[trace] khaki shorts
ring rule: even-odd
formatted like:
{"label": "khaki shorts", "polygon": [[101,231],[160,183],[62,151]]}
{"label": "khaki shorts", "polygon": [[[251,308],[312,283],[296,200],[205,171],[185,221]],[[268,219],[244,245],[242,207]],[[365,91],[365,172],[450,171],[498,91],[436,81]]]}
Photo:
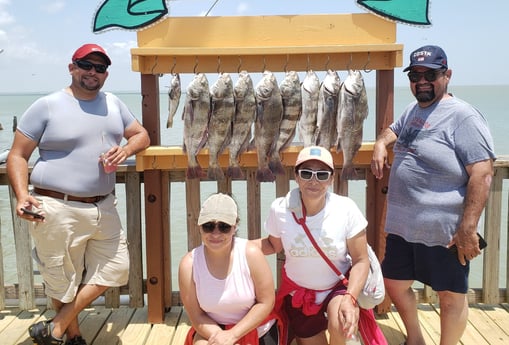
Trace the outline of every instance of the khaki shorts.
{"label": "khaki shorts", "polygon": [[35,195],[41,202],[41,208],[46,214],[45,222],[36,222],[31,229],[31,234],[35,245],[32,254],[38,265],[45,284],[46,295],[65,303],[69,303],[74,299],[81,284],[94,284],[103,286],[114,287],[125,285],[128,280],[129,259],[127,242],[116,207],[116,197],[111,193],[104,199],[97,203],[85,203],[73,201],[66,201],[45,196]]}

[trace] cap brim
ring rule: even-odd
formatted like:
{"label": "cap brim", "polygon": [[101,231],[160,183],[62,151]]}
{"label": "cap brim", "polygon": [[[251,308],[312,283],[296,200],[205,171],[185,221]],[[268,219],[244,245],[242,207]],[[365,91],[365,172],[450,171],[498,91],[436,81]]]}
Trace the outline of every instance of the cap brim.
{"label": "cap brim", "polygon": [[407,67],[402,71],[405,72],[413,68],[414,67],[424,67],[432,69],[437,69],[446,68],[446,66],[434,64],[414,64]]}

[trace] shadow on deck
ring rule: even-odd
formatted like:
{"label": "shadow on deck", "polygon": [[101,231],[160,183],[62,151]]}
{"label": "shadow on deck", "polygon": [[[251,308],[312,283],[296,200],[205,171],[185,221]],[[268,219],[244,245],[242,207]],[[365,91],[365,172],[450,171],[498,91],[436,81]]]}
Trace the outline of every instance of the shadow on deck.
{"label": "shadow on deck", "polygon": [[[165,315],[164,323],[156,324],[147,323],[147,308],[135,308],[123,307],[111,309],[100,306],[96,306],[85,309],[80,315],[79,319],[83,335],[89,345],[183,345],[190,323],[182,307],[173,307]],[[476,304],[470,306],[468,326],[461,341],[461,345],[482,345],[509,344],[509,304],[500,304],[494,305]],[[0,312],[0,337],[2,345],[28,345],[33,344],[27,332],[29,325],[40,320],[52,318],[55,311],[42,308],[26,311],[22,311],[16,308],[9,308]],[[440,329],[439,320],[439,309],[433,304],[419,304],[419,316],[427,344],[439,344]],[[404,341],[404,334],[402,322],[397,312],[393,311],[386,314],[377,316],[378,322],[390,345],[398,345]]]}

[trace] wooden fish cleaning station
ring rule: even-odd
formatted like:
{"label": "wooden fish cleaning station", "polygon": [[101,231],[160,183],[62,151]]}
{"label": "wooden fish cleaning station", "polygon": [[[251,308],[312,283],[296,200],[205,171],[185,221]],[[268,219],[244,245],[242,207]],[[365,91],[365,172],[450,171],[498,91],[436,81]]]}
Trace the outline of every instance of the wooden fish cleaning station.
{"label": "wooden fish cleaning station", "polygon": [[[396,44],[396,24],[367,13],[361,14],[304,15],[212,17],[171,17],[137,33],[138,47],[132,49],[132,69],[141,73],[142,121],[151,138],[151,146],[136,156],[136,170],[144,172],[145,200],[148,320],[151,324],[163,322],[165,311],[180,302],[171,281],[172,260],[180,260],[171,255],[170,231],[183,231],[183,229],[170,229],[170,217],[184,217],[180,214],[170,215],[171,182],[185,182],[187,218],[188,249],[201,243],[196,223],[201,203],[200,192],[200,180],[186,180],[187,158],[180,147],[161,147],[159,75],[174,73],[209,73],[228,72],[233,74],[245,69],[251,74],[262,73],[265,69],[275,72],[294,70],[299,72],[355,69],[376,71],[376,108],[371,110],[368,119],[375,117],[377,134],[393,121],[394,68],[402,66],[402,44]],[[369,171],[373,143],[364,143],[354,162],[366,184],[366,216],[369,222],[367,238],[381,258],[385,245],[383,233],[387,185],[387,177],[377,181]],[[257,155],[255,151],[243,153],[240,163],[245,175],[248,211],[246,220],[249,238],[260,238],[263,221],[259,211],[270,206],[260,202],[260,183],[256,181]],[[276,197],[287,193],[293,174],[293,165],[301,146],[291,146],[282,155],[283,164],[287,169],[287,174],[278,176],[274,184]],[[332,150],[337,170],[334,190],[337,191],[340,182],[338,178],[343,161],[342,153]],[[232,180],[217,181],[217,191],[232,192]],[[208,163],[208,151],[203,148],[198,157],[201,166],[206,170]],[[228,165],[228,151],[220,156],[220,163],[225,169]],[[387,301],[379,307],[378,312],[387,311],[391,304]]]}

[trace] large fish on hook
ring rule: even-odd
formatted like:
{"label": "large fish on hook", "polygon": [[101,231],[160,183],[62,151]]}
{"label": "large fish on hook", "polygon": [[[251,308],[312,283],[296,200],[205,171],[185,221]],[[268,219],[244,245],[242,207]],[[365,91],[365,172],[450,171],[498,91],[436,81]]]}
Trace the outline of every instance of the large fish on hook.
{"label": "large fish on hook", "polygon": [[232,121],[235,113],[235,108],[233,88],[233,83],[229,73],[221,73],[218,79],[210,88],[211,102],[211,106],[210,118],[208,128],[209,133],[208,135],[207,146],[209,150],[209,161],[208,178],[212,180],[224,180],[224,174],[218,162],[218,157],[230,142],[231,136]]}
{"label": "large fish on hook", "polygon": [[339,93],[341,85],[340,79],[337,72],[329,69],[320,87],[316,126],[315,139],[315,144],[329,149],[336,141],[336,120],[339,102]]}
{"label": "large fish on hook", "polygon": [[234,118],[232,122],[232,137],[229,147],[229,166],[227,171],[227,175],[234,179],[243,179],[244,175],[239,165],[240,154],[247,150],[252,134],[252,126],[254,122],[256,114],[256,102],[253,83],[251,78],[247,71],[241,71],[234,87],[235,111]]}
{"label": "large fish on hook", "polygon": [[269,161],[269,167],[274,174],[284,174],[285,171],[281,161],[281,151],[289,145],[294,139],[296,129],[302,110],[302,102],[301,87],[299,77],[296,71],[289,71],[279,86],[281,94],[283,106],[283,113],[281,122],[279,128],[279,133],[276,144]]}
{"label": "large fish on hook", "polygon": [[342,84],[340,92],[340,105],[337,115],[337,137],[336,151],[343,151],[343,168],[341,174],[341,180],[357,179],[357,175],[353,165],[353,160],[362,144],[363,132],[363,124],[368,115],[368,100],[364,81],[361,72],[357,70],[349,70],[348,75]]}
{"label": "large fish on hook", "polygon": [[258,182],[273,182],[275,177],[268,165],[268,158],[272,155],[279,132],[279,126],[282,118],[283,110],[283,105],[280,90],[276,78],[273,73],[269,71],[265,71],[261,79],[256,86],[255,90],[255,94],[257,105],[257,110],[254,133],[254,139],[258,157],[258,168],[256,174],[256,178]]}
{"label": "large fish on hook", "polygon": [[318,104],[320,88],[320,82],[318,77],[314,71],[308,70],[301,86],[302,108],[302,112],[298,123],[299,135],[299,139],[303,142],[303,146],[306,147],[314,145],[316,126],[316,121],[318,109]]}
{"label": "large fish on hook", "polygon": [[187,89],[186,98],[182,117],[184,121],[183,152],[187,154],[188,161],[187,176],[188,179],[200,178],[203,176],[203,172],[196,157],[199,152],[205,145],[207,141],[209,116],[210,112],[210,94],[208,81],[205,74],[199,73],[194,76]]}

